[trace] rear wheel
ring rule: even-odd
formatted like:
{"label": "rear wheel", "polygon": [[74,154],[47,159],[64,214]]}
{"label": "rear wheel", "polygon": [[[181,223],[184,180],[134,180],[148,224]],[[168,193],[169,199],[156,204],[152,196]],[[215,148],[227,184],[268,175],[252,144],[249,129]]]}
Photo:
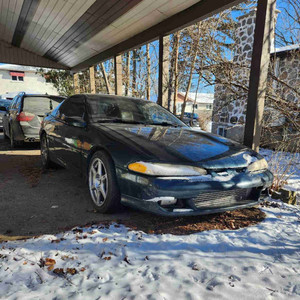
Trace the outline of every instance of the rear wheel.
{"label": "rear wheel", "polygon": [[3,125],[3,134],[5,139],[8,139],[8,137],[5,130],[5,127]]}
{"label": "rear wheel", "polygon": [[42,168],[44,169],[48,169],[51,165],[52,162],[51,161],[49,155],[49,150],[48,143],[47,139],[46,134],[42,134],[40,142],[41,152]]}
{"label": "rear wheel", "polygon": [[90,194],[95,208],[98,212],[105,213],[114,212],[120,208],[120,192],[117,181],[116,175],[115,168],[111,159],[107,154],[101,151],[97,151],[92,157],[89,165],[88,174],[88,181]]}
{"label": "rear wheel", "polygon": [[16,147],[16,143],[14,139],[13,130],[11,126],[10,129],[10,144],[11,148],[15,148]]}

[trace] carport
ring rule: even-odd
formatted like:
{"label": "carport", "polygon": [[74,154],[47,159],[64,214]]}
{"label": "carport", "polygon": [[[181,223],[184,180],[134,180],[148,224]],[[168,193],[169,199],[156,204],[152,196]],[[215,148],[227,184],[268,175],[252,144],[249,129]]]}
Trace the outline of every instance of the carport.
{"label": "carport", "polygon": [[[90,68],[91,91],[95,91],[93,65],[114,57],[115,67],[115,94],[122,95],[121,56],[124,52],[155,40],[159,40],[159,58],[158,103],[165,107],[167,102],[167,94],[164,87],[166,83],[164,74],[168,73],[167,68],[165,37],[173,32],[206,18],[241,2],[240,0],[156,0],[85,0],[48,1],[40,0],[1,0],[0,27],[0,62],[8,63],[70,70],[74,72],[74,79],[75,91],[78,90],[78,72]],[[268,38],[270,34],[272,17],[275,9],[276,0],[258,0],[256,24],[250,79],[244,142],[247,146],[257,149],[259,144],[269,61],[270,43]]]}

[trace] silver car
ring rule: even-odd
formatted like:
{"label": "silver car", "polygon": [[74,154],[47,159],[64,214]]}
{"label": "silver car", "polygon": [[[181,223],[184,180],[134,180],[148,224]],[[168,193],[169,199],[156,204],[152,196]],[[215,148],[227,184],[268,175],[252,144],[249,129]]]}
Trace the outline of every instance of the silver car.
{"label": "silver car", "polygon": [[23,92],[17,95],[13,100],[8,110],[3,117],[3,128],[4,136],[10,138],[10,142],[12,149],[18,144],[25,142],[39,142],[39,134],[41,123],[45,115],[53,110],[60,103],[66,98],[58,96],[53,96],[45,94],[40,95],[34,94],[27,94]]}

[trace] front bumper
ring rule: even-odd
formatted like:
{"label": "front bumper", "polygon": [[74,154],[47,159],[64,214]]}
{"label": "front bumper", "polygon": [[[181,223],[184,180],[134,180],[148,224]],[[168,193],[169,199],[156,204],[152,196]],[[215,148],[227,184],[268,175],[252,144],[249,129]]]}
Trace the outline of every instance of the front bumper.
{"label": "front bumper", "polygon": [[[161,215],[172,216],[179,216],[198,215],[214,213],[232,210],[239,208],[249,207],[257,205],[262,191],[271,185],[273,180],[273,176],[271,172],[267,170],[261,173],[253,174],[243,172],[231,175],[223,178],[202,176],[180,177],[155,177],[139,175],[124,171],[118,169],[118,175],[122,196],[122,203],[140,209]],[[239,196],[240,192],[246,191],[245,198],[240,200],[236,198],[234,201],[226,201],[229,199],[226,193],[233,195],[238,194]],[[175,206],[162,205],[162,200],[173,198],[178,200]],[[210,204],[209,195],[215,196],[224,195],[224,202],[222,203],[223,196]],[[200,206],[195,204],[200,198]],[[205,199],[201,200],[201,195],[205,195]],[[203,200],[207,201],[207,205],[203,205]]]}

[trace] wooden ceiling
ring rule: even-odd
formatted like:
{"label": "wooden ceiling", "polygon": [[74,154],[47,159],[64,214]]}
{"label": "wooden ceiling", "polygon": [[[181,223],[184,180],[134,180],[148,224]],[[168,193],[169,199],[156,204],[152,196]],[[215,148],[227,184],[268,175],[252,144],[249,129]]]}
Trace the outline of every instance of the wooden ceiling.
{"label": "wooden ceiling", "polygon": [[133,47],[158,37],[197,20],[239,2],[231,0],[109,0],[0,0],[0,62],[47,67],[71,69],[81,69]]}

